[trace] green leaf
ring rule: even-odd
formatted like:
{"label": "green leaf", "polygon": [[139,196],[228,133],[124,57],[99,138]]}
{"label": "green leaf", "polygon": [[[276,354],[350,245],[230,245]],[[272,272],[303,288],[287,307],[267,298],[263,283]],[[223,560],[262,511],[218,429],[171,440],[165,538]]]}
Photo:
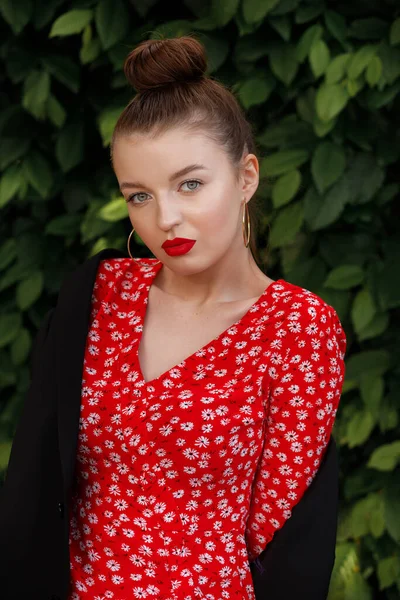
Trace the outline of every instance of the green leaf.
{"label": "green leaf", "polygon": [[394,84],[400,76],[400,48],[394,47],[389,45],[386,41],[382,41],[379,46],[378,55],[382,62],[383,72],[383,76],[388,84]]}
{"label": "green leaf", "polygon": [[310,64],[313,73],[316,78],[320,77],[326,70],[329,64],[330,60],[330,52],[328,47],[322,39],[318,39],[318,40],[314,42],[311,48],[309,56]]}
{"label": "green leaf", "polygon": [[82,64],[87,64],[94,61],[98,57],[102,50],[102,46],[99,39],[92,37],[92,28],[90,23],[85,29],[82,35],[82,46],[80,52],[80,60]]}
{"label": "green leaf", "polygon": [[321,142],[317,147],[313,155],[311,166],[311,169],[314,181],[318,190],[321,194],[340,178],[344,171],[346,164],[346,158],[343,148],[331,142]]}
{"label": "green leaf", "polygon": [[0,445],[0,468],[3,472],[7,467],[9,462],[9,458],[11,453],[12,444],[11,440],[6,442],[1,442]]}
{"label": "green leaf", "polygon": [[22,325],[21,313],[4,313],[0,315],[0,348],[4,347],[11,343],[18,335]]}
{"label": "green leaf", "polygon": [[60,103],[54,95],[50,95],[47,102],[46,111],[50,120],[51,120],[54,125],[58,128],[62,127],[65,121],[66,117],[66,112],[64,108]]}
{"label": "green leaf", "polygon": [[32,342],[28,329],[22,328],[19,333],[18,337],[12,342],[10,351],[12,363],[17,366],[24,364],[28,357],[31,347]]}
{"label": "green leaf", "polygon": [[281,0],[264,0],[261,2],[258,0],[243,0],[242,9],[244,18],[247,23],[256,23],[263,20],[267,14],[275,8],[280,1]]}
{"label": "green leaf", "polygon": [[378,162],[376,157],[373,153],[363,152],[356,155],[351,162],[347,172],[349,183],[349,188],[351,195],[351,204],[361,204],[369,202],[382,187],[385,177],[385,171]]}
{"label": "green leaf", "polygon": [[353,301],[351,312],[351,315],[354,328],[357,333],[368,325],[374,317],[376,312],[376,308],[372,296],[367,288],[362,288],[356,295]]}
{"label": "green leaf", "polygon": [[24,84],[24,90],[22,102],[23,107],[35,117],[40,120],[44,119],[46,115],[46,106],[50,92],[50,77],[48,73],[44,71],[32,70]]}
{"label": "green leaf", "polygon": [[237,41],[235,49],[235,62],[240,64],[244,63],[245,64],[252,63],[269,54],[271,46],[268,42],[262,39],[248,36]]}
{"label": "green leaf", "polygon": [[31,264],[24,264],[20,262],[17,262],[8,269],[3,276],[0,282],[0,291],[8,288],[13,285],[17,282],[27,277],[31,274],[32,268]]}
{"label": "green leaf", "polygon": [[202,38],[202,42],[205,48],[208,59],[208,73],[212,73],[218,70],[224,63],[228,57],[230,49],[230,45],[228,41],[220,36],[208,34],[206,35],[204,34]]}
{"label": "green leaf", "polygon": [[388,328],[389,322],[389,313],[376,313],[373,320],[364,327],[358,331],[358,340],[362,341],[380,336]]}
{"label": "green leaf", "polygon": [[367,467],[376,469],[382,471],[390,471],[394,469],[400,459],[400,441],[395,441],[388,444],[382,445],[375,449],[368,460]]}
{"label": "green leaf", "polygon": [[103,141],[103,148],[110,144],[113,132],[118,119],[125,107],[121,108],[109,108],[104,110],[98,117],[98,123],[100,131],[101,136]]}
{"label": "green leaf", "polygon": [[314,139],[314,136],[310,126],[303,121],[298,120],[297,115],[289,115],[266,128],[266,130],[258,136],[257,141],[263,146],[268,148],[281,147],[289,148],[293,145],[298,146],[308,145],[308,143]]}
{"label": "green leaf", "polygon": [[291,23],[290,19],[286,16],[279,17],[270,17],[268,20],[271,27],[276,30],[283,39],[287,42],[290,40],[291,34]]}
{"label": "green leaf", "polygon": [[367,68],[366,73],[366,79],[370,87],[374,87],[379,81],[381,77],[383,68],[382,61],[378,56],[374,56],[370,62]]}
{"label": "green leaf", "polygon": [[327,287],[339,290],[346,290],[358,285],[364,280],[364,273],[361,267],[357,265],[342,265],[335,268],[330,272],[323,285]]}
{"label": "green leaf", "polygon": [[68,125],[61,130],[57,139],[55,151],[56,151],[56,157],[64,173],[69,171],[82,162],[84,157],[83,152],[84,143],[83,132],[83,127],[82,123],[73,123]]}
{"label": "green leaf", "polygon": [[369,410],[366,409],[356,412],[348,423],[346,436],[348,441],[349,449],[364,444],[369,438],[374,427],[375,423],[372,415]]}
{"label": "green leaf", "polygon": [[297,112],[303,121],[313,126],[314,126],[314,120],[316,116],[315,105],[316,92],[314,88],[309,88],[306,92],[298,96],[296,102],[296,106]]}
{"label": "green leaf", "polygon": [[231,21],[231,20],[235,15],[238,9],[239,4],[239,0],[226,0],[222,1],[216,0],[212,0],[211,13],[216,24],[220,27],[224,26]]}
{"label": "green leaf", "polygon": [[384,504],[383,499],[380,493],[376,493],[378,494],[374,494],[376,501],[372,505],[369,511],[369,527],[370,533],[376,538],[380,538],[386,530],[384,515]]}
{"label": "green leaf", "polygon": [[293,203],[280,210],[272,225],[271,232],[269,239],[269,244],[271,248],[281,247],[292,242],[294,238],[301,228],[304,218],[304,211],[303,204],[300,200],[299,202]]}
{"label": "green leaf", "polygon": [[101,208],[98,213],[98,217],[108,222],[116,222],[120,221],[128,216],[127,202],[124,197],[120,197],[110,201]]}
{"label": "green leaf", "polygon": [[23,164],[24,174],[27,180],[43,199],[47,197],[53,185],[53,175],[52,170],[47,160],[43,156],[42,154],[37,151],[32,151],[24,160]]}
{"label": "green leaf", "polygon": [[271,16],[279,16],[286,15],[295,11],[300,1],[301,0],[280,0],[280,1],[276,6],[271,12]]}
{"label": "green leaf", "polygon": [[9,238],[4,241],[0,246],[0,270],[5,269],[9,264],[13,262],[16,257],[17,246],[15,238]]}
{"label": "green leaf", "polygon": [[263,77],[265,78],[258,77],[254,77],[247,80],[239,86],[238,94],[242,104],[247,109],[254,105],[261,104],[266,101],[276,86],[276,81],[274,77],[270,76]]}
{"label": "green leaf", "polygon": [[109,231],[112,224],[103,220],[98,217],[98,211],[103,205],[103,200],[97,201],[91,203],[88,207],[80,228],[81,236],[81,240],[83,244],[96,239],[100,236]]}
{"label": "green leaf", "polygon": [[33,305],[40,296],[43,290],[44,280],[43,273],[40,271],[35,271],[30,276],[19,283],[16,289],[16,302],[18,307],[23,311]]}
{"label": "green leaf", "polygon": [[4,19],[11,27],[15,35],[21,34],[21,32],[31,19],[33,14],[33,0],[0,0],[0,12]]}
{"label": "green leaf", "polygon": [[351,58],[348,64],[347,68],[347,72],[350,79],[357,79],[368,66],[372,59],[375,55],[377,51],[377,46],[371,45],[365,45],[358,50]]}
{"label": "green leaf", "polygon": [[385,350],[369,350],[350,355],[347,360],[346,367],[346,380],[351,381],[359,382],[361,377],[368,373],[378,376],[382,375],[389,369],[391,362],[389,353]]}
{"label": "green leaf", "polygon": [[360,394],[364,404],[372,414],[375,419],[379,416],[379,413],[384,391],[384,382],[383,377],[368,373],[363,375],[360,381]]}
{"label": "green leaf", "polygon": [[270,53],[270,66],[272,71],[278,79],[282,81],[286,86],[290,86],[298,70],[299,66],[296,56],[296,50],[293,44],[287,43],[285,44],[280,44],[273,48]]}
{"label": "green leaf", "polygon": [[261,177],[272,177],[286,173],[304,164],[309,158],[309,151],[302,149],[297,149],[293,150],[285,150],[277,152],[268,156],[261,161],[260,172]]}
{"label": "green leaf", "polygon": [[353,97],[357,95],[359,91],[363,88],[364,84],[364,82],[361,77],[357,80],[355,80],[347,79],[346,84],[346,89],[349,94],[350,97]]}
{"label": "green leaf", "polygon": [[396,583],[400,578],[400,558],[397,556],[388,556],[388,557],[378,560],[377,569],[377,574],[379,582],[379,589],[382,590],[390,587]]}
{"label": "green leaf", "polygon": [[[346,511],[341,512],[340,516],[338,537],[341,538],[335,549],[335,561],[331,579],[330,588],[336,592],[333,600],[344,600],[345,586],[348,580],[359,566],[359,552],[356,543],[345,541],[352,537],[350,517],[350,513],[347,508]],[[345,533],[341,535],[340,529],[345,529]]]}
{"label": "green leaf", "polygon": [[104,50],[108,50],[127,35],[130,25],[129,13],[123,0],[100,0],[95,9],[95,21],[100,40]]}
{"label": "green leaf", "polygon": [[313,20],[320,15],[323,11],[323,5],[318,3],[319,4],[301,5],[297,8],[295,15],[295,24],[302,24]]}
{"label": "green leaf", "polygon": [[288,203],[294,198],[300,186],[301,180],[301,173],[296,169],[281,176],[276,182],[272,190],[272,199],[275,208],[279,208]]}
{"label": "green leaf", "polygon": [[15,161],[25,155],[29,148],[31,143],[31,139],[27,137],[18,136],[14,137],[10,137],[2,136],[1,140],[0,149],[0,170],[3,170]]}
{"label": "green leaf", "polygon": [[344,46],[346,44],[347,30],[346,20],[343,15],[331,10],[327,10],[324,14],[325,18],[325,23],[328,30],[332,35],[335,38]]}
{"label": "green leaf", "polygon": [[317,92],[316,99],[316,110],[319,118],[323,121],[330,121],[341,112],[348,102],[349,96],[346,90],[338,84],[334,84],[328,85],[325,83],[320,86]]}
{"label": "green leaf", "polygon": [[335,127],[337,120],[336,117],[330,121],[325,122],[320,120],[317,114],[314,114],[313,123],[313,128],[316,136],[320,138],[326,137],[329,132]]}
{"label": "green leaf", "polygon": [[373,600],[373,595],[372,590],[368,583],[360,572],[360,567],[358,566],[351,574],[349,578],[346,581],[345,590],[343,600],[355,600],[356,597],[359,600]]}
{"label": "green leaf", "polygon": [[[376,537],[380,537],[385,530],[384,513],[384,504],[380,493],[371,493],[360,500],[352,507],[351,516],[351,537],[359,538],[370,533]],[[358,595],[353,598],[360,598],[360,596]]]}
{"label": "green leaf", "polygon": [[326,84],[332,84],[337,83],[342,80],[345,75],[347,66],[351,57],[351,53],[344,53],[335,57],[331,62],[327,68],[325,74],[325,80]]}
{"label": "green leaf", "polygon": [[313,199],[318,204],[316,207],[313,218],[309,220],[311,230],[315,231],[326,227],[337,220],[339,216],[343,211],[346,204],[349,200],[349,188],[347,178],[343,174],[336,183],[327,191],[323,197],[320,196]]}
{"label": "green leaf", "polygon": [[307,29],[302,35],[298,43],[297,44],[295,53],[297,58],[298,62],[302,63],[307,58],[314,43],[316,43],[322,36],[323,32],[323,28],[319,25],[315,24]]}
{"label": "green leaf", "polygon": [[62,36],[67,36],[79,33],[90,23],[93,18],[93,10],[87,9],[76,9],[67,12],[56,19],[52,26],[49,37]]}
{"label": "green leaf", "polygon": [[55,218],[49,222],[45,229],[45,233],[54,235],[64,237],[74,236],[78,234],[81,222],[81,215],[62,215]]}
{"label": "green leaf", "polygon": [[153,31],[150,35],[150,39],[161,39],[181,37],[190,33],[192,29],[192,24],[189,20],[181,19],[177,19],[165,22],[157,26],[157,30]]}
{"label": "green leaf", "polygon": [[16,194],[19,190],[23,181],[20,165],[14,164],[9,167],[4,173],[0,181],[0,208],[4,207]]}
{"label": "green leaf", "polygon": [[72,92],[77,93],[79,89],[79,68],[74,61],[67,57],[55,55],[51,55],[42,59],[43,64],[49,73],[50,73],[59,81],[69,88]]}
{"label": "green leaf", "polygon": [[387,105],[393,101],[400,92],[400,81],[395,84],[387,87],[383,91],[377,90],[370,90],[367,99],[367,107],[372,110],[381,108]]}
{"label": "green leaf", "polygon": [[396,45],[400,43],[400,17],[398,17],[392,24],[390,30],[390,43],[392,46]]}
{"label": "green leaf", "polygon": [[33,24],[36,31],[40,31],[52,21],[56,12],[59,7],[63,2],[63,0],[35,0],[35,10],[33,20]]}

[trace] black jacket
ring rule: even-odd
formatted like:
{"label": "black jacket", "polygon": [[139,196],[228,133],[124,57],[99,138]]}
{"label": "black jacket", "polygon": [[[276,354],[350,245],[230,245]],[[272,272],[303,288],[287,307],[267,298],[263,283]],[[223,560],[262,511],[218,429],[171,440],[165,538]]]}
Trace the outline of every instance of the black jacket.
{"label": "black jacket", "polygon": [[[15,434],[5,481],[0,493],[0,597],[4,600],[67,600],[69,581],[69,525],[68,520],[69,500],[74,477],[75,458],[77,449],[83,363],[89,320],[92,291],[100,259],[125,256],[118,250],[106,249],[86,261],[64,279],[56,305],[47,313],[37,334],[31,356],[31,382]],[[338,502],[338,462],[335,442],[332,436],[316,477],[292,512],[292,516],[274,536],[261,556],[251,567],[257,600],[291,600],[295,597],[319,600],[326,600],[335,556]]]}

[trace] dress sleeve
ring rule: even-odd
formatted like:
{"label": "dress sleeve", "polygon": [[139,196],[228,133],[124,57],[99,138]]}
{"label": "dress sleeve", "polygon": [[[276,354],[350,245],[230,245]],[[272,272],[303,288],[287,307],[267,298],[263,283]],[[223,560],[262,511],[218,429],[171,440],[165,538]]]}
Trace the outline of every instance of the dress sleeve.
{"label": "dress sleeve", "polygon": [[91,308],[89,326],[96,317],[102,306],[104,302],[106,310],[108,310],[107,301],[110,292],[115,284],[116,273],[118,272],[119,263],[115,264],[115,261],[108,259],[104,259],[99,262],[93,287],[91,299]]}
{"label": "dress sleeve", "polygon": [[300,500],[316,475],[328,445],[340,399],[345,372],[344,359],[346,347],[346,336],[335,310],[328,304],[312,318],[313,311],[300,311],[298,319],[289,321],[287,328],[283,322],[270,346],[268,365],[265,379],[268,384],[265,392],[268,396],[263,449],[254,478],[246,529],[246,542],[250,562],[258,558],[275,534],[291,516],[292,509]]}

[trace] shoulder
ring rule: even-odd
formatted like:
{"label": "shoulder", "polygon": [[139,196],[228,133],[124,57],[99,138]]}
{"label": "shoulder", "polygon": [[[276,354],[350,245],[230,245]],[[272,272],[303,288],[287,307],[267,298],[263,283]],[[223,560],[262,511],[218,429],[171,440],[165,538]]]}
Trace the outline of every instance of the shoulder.
{"label": "shoulder", "polygon": [[153,265],[158,264],[158,260],[150,258],[139,259],[135,260],[125,255],[121,250],[113,248],[106,248],[67,270],[62,279],[58,296],[58,304],[70,304],[72,299],[80,298],[82,300],[94,290],[96,290],[99,286],[103,288],[112,287],[119,280],[132,277],[138,278],[145,273],[152,270]]}
{"label": "shoulder", "polygon": [[283,279],[274,282],[272,293],[276,303],[279,328],[283,336],[293,340],[306,339],[330,338],[338,344],[344,353],[346,342],[346,337],[340,320],[334,307],[316,293],[306,288],[297,285]]}
{"label": "shoulder", "polygon": [[108,257],[100,260],[96,274],[96,284],[106,283],[110,283],[125,279],[133,279],[137,281],[140,278],[146,277],[146,274],[153,272],[153,268],[160,262],[154,258],[136,258],[132,259],[131,257]]}
{"label": "shoulder", "polygon": [[294,319],[299,318],[308,318],[311,320],[321,317],[335,310],[334,307],[329,304],[319,295],[312,291],[283,279],[278,279],[273,284],[271,290],[271,294],[283,312],[289,317]]}

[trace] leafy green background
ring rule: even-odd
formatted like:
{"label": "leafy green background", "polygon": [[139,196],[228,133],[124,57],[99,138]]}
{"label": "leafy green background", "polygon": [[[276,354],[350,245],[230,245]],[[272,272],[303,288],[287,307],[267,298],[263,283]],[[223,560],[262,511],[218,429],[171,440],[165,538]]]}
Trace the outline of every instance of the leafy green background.
{"label": "leafy green background", "polygon": [[[281,277],[314,291],[335,307],[347,333],[346,381],[334,431],[340,454],[341,488],[339,532],[329,600],[400,598],[400,438],[399,434],[400,380],[399,323],[400,287],[399,180],[400,132],[400,3],[396,0],[361,0],[327,2],[320,0],[184,0],[167,3],[156,0],[17,0],[0,0],[0,90],[0,390],[0,470],[4,475],[17,419],[29,384],[29,357],[33,338],[45,312],[53,305],[62,279],[77,264],[105,247],[125,248],[131,225],[109,161],[109,141],[116,119],[132,95],[122,72],[123,59],[135,44],[148,37],[196,34],[207,47],[211,74],[233,88],[255,128],[263,178],[258,192],[263,207],[259,239],[260,254],[271,278]],[[136,236],[136,255],[146,255],[146,249]]]}

